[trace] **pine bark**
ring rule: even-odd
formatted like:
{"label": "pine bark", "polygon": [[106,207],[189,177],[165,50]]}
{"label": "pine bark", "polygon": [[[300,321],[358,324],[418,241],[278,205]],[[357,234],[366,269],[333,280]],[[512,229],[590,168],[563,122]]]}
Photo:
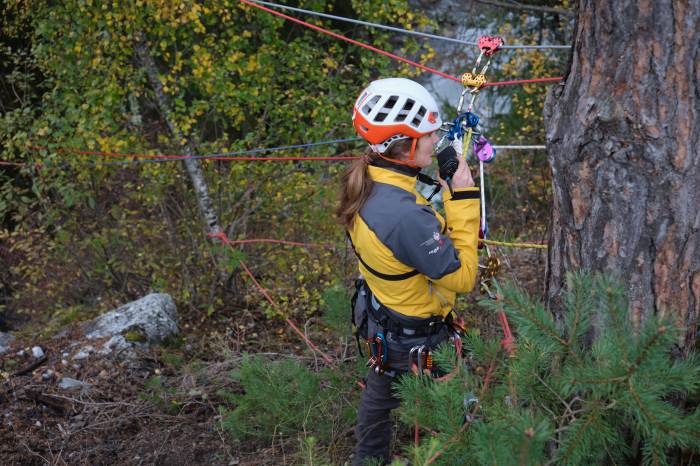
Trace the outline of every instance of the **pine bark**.
{"label": "pine bark", "polygon": [[559,297],[567,271],[613,272],[629,289],[630,317],[636,325],[655,314],[669,316],[684,332],[683,341],[679,341],[686,351],[694,346],[700,307],[700,113],[700,1],[694,0],[580,0],[577,9],[577,24],[569,72],[564,83],[550,90],[545,106],[548,151],[553,181],[553,210],[545,296],[551,309],[559,313]]}

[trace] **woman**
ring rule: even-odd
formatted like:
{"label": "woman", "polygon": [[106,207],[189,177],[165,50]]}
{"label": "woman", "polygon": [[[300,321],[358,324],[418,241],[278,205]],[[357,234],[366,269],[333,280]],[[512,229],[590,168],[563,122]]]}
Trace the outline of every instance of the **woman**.
{"label": "woman", "polygon": [[[344,174],[337,217],[348,232],[359,261],[359,270],[368,285],[368,334],[362,337],[370,339],[373,359],[360,406],[356,431],[357,443],[353,464],[360,465],[373,456],[390,461],[391,412],[400,402],[393,396],[391,385],[397,375],[406,372],[421,345],[425,345],[423,352],[450,338],[449,318],[457,293],[471,291],[477,274],[477,247],[479,224],[479,194],[466,161],[461,158],[449,191],[441,178],[447,222],[415,188],[416,180],[421,169],[430,166],[441,122],[436,102],[423,86],[409,79],[391,78],[374,81],[360,94],[354,106],[353,123],[357,131],[371,146],[365,157],[355,162]],[[423,370],[426,360],[416,360]]]}

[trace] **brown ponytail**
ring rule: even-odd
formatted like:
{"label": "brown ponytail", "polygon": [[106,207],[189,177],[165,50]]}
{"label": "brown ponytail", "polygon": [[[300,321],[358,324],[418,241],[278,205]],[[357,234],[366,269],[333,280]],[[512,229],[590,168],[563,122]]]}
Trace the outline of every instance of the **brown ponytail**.
{"label": "brown ponytail", "polygon": [[[357,160],[353,161],[352,165],[346,169],[342,176],[339,200],[339,204],[336,210],[336,216],[338,221],[346,230],[352,227],[355,214],[358,213],[371,193],[374,183],[369,174],[368,166],[374,159],[381,157],[369,148],[364,155]],[[391,144],[383,156],[386,158],[397,159],[403,155],[407,154],[410,150],[412,139],[401,139]]]}

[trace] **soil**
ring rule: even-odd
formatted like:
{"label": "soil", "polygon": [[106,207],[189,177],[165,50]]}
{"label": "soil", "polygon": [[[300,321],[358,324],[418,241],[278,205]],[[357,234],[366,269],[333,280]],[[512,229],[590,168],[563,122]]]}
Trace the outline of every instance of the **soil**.
{"label": "soil", "polygon": [[[234,407],[218,391],[241,392],[241,387],[228,376],[244,353],[265,351],[271,356],[293,353],[311,362],[304,344],[280,321],[270,321],[241,310],[235,318],[223,316],[210,318],[200,317],[181,323],[181,336],[179,341],[137,352],[136,358],[125,362],[114,355],[104,356],[94,353],[82,360],[74,360],[73,356],[88,343],[98,349],[102,340],[85,340],[78,324],[65,328],[54,337],[15,340],[10,350],[0,356],[0,456],[3,465],[200,465],[213,466],[277,464],[294,464],[294,451],[299,445],[288,441],[263,446],[235,444],[222,429],[218,406]],[[546,254],[540,251],[505,250],[507,255],[491,250],[502,261],[498,279],[511,279],[535,295],[541,295]],[[344,350],[316,325],[310,325],[314,341],[330,354],[340,354]],[[476,316],[467,316],[468,323],[482,326],[484,333],[500,335],[500,328],[494,315],[481,319]],[[89,390],[65,390],[57,386],[62,377],[68,377],[90,384]],[[31,346],[40,346],[45,354],[44,358],[33,358]],[[353,438],[349,431],[346,448],[349,456]],[[466,298],[473,303],[478,298],[478,291]]]}

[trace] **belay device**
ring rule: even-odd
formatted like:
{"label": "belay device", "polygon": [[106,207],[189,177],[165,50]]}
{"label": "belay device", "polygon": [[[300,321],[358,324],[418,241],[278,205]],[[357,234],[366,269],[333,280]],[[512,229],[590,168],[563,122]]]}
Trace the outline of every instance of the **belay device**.
{"label": "belay device", "polygon": [[[456,158],[458,150],[466,160],[471,147],[479,163],[481,204],[480,239],[484,239],[489,231],[486,220],[486,209],[484,183],[484,163],[490,163],[495,160],[496,154],[495,149],[481,132],[479,128],[479,118],[473,111],[477,95],[487,82],[486,73],[490,65],[492,56],[505,43],[501,37],[481,36],[478,41],[480,52],[471,72],[465,72],[460,79],[464,87],[457,106],[457,117],[449,125],[449,129],[438,145],[441,149],[438,153],[438,162],[441,177],[446,180],[452,192],[451,179],[458,164]],[[464,112],[463,109],[467,96],[472,96]],[[478,69],[485,55],[487,60],[480,70]],[[444,140],[449,140],[450,144],[443,146]],[[479,243],[479,249],[484,247],[484,243]]]}

